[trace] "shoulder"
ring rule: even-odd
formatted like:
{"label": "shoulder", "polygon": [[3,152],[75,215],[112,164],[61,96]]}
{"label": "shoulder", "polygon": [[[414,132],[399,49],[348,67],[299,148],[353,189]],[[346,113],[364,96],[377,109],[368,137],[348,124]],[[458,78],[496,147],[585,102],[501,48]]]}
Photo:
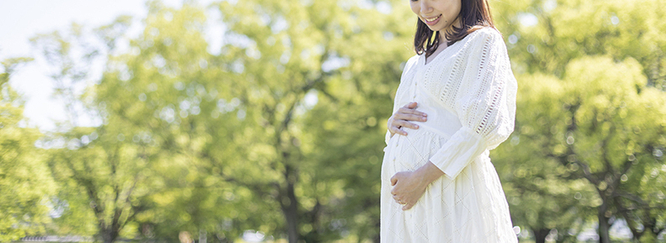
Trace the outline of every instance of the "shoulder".
{"label": "shoulder", "polygon": [[417,64],[418,60],[420,56],[421,55],[415,55],[408,59],[408,60],[405,64],[403,70],[403,72],[408,70],[410,69]]}
{"label": "shoulder", "polygon": [[419,55],[415,55],[410,58],[409,58],[407,62],[399,64],[401,65],[403,70],[402,73],[401,78],[401,82],[414,70],[418,63]]}
{"label": "shoulder", "polygon": [[466,38],[469,46],[470,46],[471,51],[486,52],[489,50],[506,51],[506,47],[502,35],[498,30],[493,27],[482,27],[469,34]]}
{"label": "shoulder", "polygon": [[468,35],[472,36],[470,35],[475,35],[484,39],[490,39],[488,38],[497,39],[502,39],[502,35],[501,34],[496,28],[492,27],[481,27]]}
{"label": "shoulder", "polygon": [[406,64],[406,66],[414,65],[418,62],[417,61],[420,57],[420,55],[415,55],[408,59],[408,60]]}
{"label": "shoulder", "polygon": [[486,45],[490,44],[495,45],[500,43],[504,45],[502,34],[498,30],[493,27],[480,27],[469,34],[463,39],[471,46]]}

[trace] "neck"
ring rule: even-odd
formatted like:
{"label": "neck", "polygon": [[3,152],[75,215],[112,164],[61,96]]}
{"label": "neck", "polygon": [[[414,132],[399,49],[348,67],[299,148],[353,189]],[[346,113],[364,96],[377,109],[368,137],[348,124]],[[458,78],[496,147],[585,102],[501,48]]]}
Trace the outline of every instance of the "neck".
{"label": "neck", "polygon": [[452,24],[439,31],[440,35],[439,34],[440,42],[440,43],[445,44],[443,43],[448,43],[448,39],[446,37],[445,33],[450,32],[452,32],[454,27],[456,28],[460,28],[462,25],[461,20],[459,15],[453,22]]}

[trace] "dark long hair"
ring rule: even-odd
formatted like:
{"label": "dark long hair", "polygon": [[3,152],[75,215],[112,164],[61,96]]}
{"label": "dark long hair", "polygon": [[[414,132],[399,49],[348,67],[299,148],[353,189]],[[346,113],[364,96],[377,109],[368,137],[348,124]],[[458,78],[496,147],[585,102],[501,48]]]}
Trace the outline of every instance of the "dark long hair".
{"label": "dark long hair", "polygon": [[[461,10],[456,19],[460,19],[461,27],[459,28],[453,26],[451,31],[445,31],[445,36],[448,40],[447,47],[462,39],[472,32],[483,27],[494,27],[492,18],[487,0],[461,0]],[[414,41],[415,52],[419,55],[425,53],[427,57],[433,54],[439,45],[441,32],[437,31],[435,34],[421,19],[417,17],[417,28]]]}

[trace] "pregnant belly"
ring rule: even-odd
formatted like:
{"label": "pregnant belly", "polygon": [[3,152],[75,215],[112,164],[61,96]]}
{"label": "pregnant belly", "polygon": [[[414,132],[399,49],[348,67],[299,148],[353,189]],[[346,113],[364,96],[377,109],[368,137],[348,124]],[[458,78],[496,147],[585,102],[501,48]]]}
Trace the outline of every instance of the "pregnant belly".
{"label": "pregnant belly", "polygon": [[390,139],[385,151],[385,157],[383,161],[382,175],[389,174],[389,179],[395,172],[406,171],[413,171],[426,164],[429,160],[454,133],[458,131],[461,127],[458,117],[451,110],[441,107],[436,107],[425,102],[416,109],[428,114],[428,120],[425,122],[410,121],[419,125],[419,129],[402,128],[409,134],[406,136],[396,134]]}
{"label": "pregnant belly", "polygon": [[422,126],[418,129],[406,129],[409,135],[405,136],[399,135],[394,135],[389,142],[389,146],[387,146],[386,155],[389,158],[385,158],[384,163],[387,163],[393,173],[403,171],[413,171],[426,164],[429,160],[449,138],[450,136],[433,131],[430,129],[426,129]]}

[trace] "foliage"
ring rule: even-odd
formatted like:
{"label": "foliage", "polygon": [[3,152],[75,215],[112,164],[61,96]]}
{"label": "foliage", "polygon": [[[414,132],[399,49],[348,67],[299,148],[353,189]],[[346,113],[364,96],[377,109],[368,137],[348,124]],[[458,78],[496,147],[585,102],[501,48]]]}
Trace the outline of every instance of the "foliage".
{"label": "foliage", "polygon": [[[21,99],[6,84],[19,59],[4,61],[5,72],[1,74],[3,100],[1,122],[0,213],[10,215],[14,223],[2,224],[0,236],[13,240],[27,234],[39,234],[45,230],[59,234],[96,235],[105,242],[126,238],[175,242],[182,230],[222,242],[233,242],[247,230],[257,230],[275,238],[287,238],[290,242],[378,241],[380,166],[387,120],[404,63],[414,52],[410,49],[415,22],[406,1],[302,1],[252,0],[216,2],[206,7],[189,0],[181,8],[170,8],[157,1],[147,1],[148,15],[143,19],[138,36],[127,36],[133,20],[128,15],[93,30],[74,24],[68,31],[42,34],[31,40],[55,71],[50,75],[56,87],[55,95],[65,100],[69,118],[57,131],[43,135],[31,128],[21,127]],[[636,240],[652,241],[664,230],[664,162],[666,115],[664,58],[666,26],[656,0],[638,1],[523,0],[490,2],[498,28],[503,32],[519,85],[516,129],[511,138],[491,154],[505,189],[514,224],[530,229],[539,243],[555,231],[558,242],[573,242],[583,227],[598,221],[601,241],[608,240],[607,229],[615,222],[626,220]],[[210,24],[224,27],[221,48],[206,39]],[[77,121],[83,113],[99,121],[99,127],[81,127]],[[92,77],[90,70],[98,66],[104,67],[101,77]],[[19,194],[4,192],[27,187]],[[11,227],[21,221],[29,228]],[[37,140],[45,149],[34,148]]]}
{"label": "foliage", "polygon": [[51,196],[56,187],[44,162],[45,156],[33,145],[41,135],[37,129],[31,128],[26,128],[23,114],[23,102],[20,95],[13,90],[9,84],[12,75],[21,64],[32,60],[28,58],[11,58],[2,61],[3,71],[0,75],[0,219],[0,242],[15,241],[27,235],[39,234],[45,232],[45,224],[50,223],[49,211],[51,204]]}
{"label": "foliage", "polygon": [[[155,156],[155,149],[151,147],[150,140],[143,137],[137,142],[135,137],[132,144],[125,142],[124,132],[134,132],[107,119],[100,127],[83,127],[78,125],[78,116],[87,113],[92,116],[101,115],[102,110],[96,110],[89,98],[80,94],[79,87],[87,81],[90,66],[103,51],[97,43],[91,42],[89,34],[83,26],[74,24],[67,33],[56,32],[40,35],[31,40],[34,45],[41,50],[50,65],[54,66],[56,71],[51,74],[56,88],[55,95],[63,99],[70,118],[68,123],[62,124],[61,131],[49,135],[43,139],[49,154],[47,161],[55,180],[63,187],[58,196],[63,212],[53,229],[60,233],[68,232],[81,234],[94,233],[104,242],[112,242],[123,233],[132,234],[132,228],[125,228],[132,222],[137,213],[142,211],[146,205],[142,201],[150,190],[147,186],[152,172],[147,169],[147,165]],[[122,28],[130,20],[121,17],[114,24],[98,29],[99,34],[108,34],[111,28]]]}
{"label": "foliage", "polygon": [[[663,208],[658,206],[664,185],[654,182],[655,190],[646,195],[637,187],[640,180],[648,180],[645,171],[654,171],[656,179],[664,161],[656,156],[664,145],[663,136],[663,110],[656,107],[663,102],[664,37],[657,34],[665,31],[664,24],[653,22],[664,14],[656,10],[657,1],[642,1],[636,4],[619,1],[590,2],[586,1],[549,1],[521,1],[513,3],[494,2],[501,29],[504,33],[520,87],[516,131],[510,141],[499,148],[496,162],[506,188],[515,223],[531,228],[536,236],[540,230],[545,230],[542,239],[553,229],[557,229],[559,241],[576,241],[567,234],[581,232],[577,228],[587,222],[600,221],[601,242],[608,240],[608,227],[620,219],[627,221],[636,240],[649,230],[655,235],[663,230]],[[538,203],[526,207],[522,201],[526,199]],[[544,219],[535,221],[536,214]],[[544,188],[558,188],[550,191]],[[596,209],[596,215],[589,209]],[[652,229],[639,230],[644,227]]]}

